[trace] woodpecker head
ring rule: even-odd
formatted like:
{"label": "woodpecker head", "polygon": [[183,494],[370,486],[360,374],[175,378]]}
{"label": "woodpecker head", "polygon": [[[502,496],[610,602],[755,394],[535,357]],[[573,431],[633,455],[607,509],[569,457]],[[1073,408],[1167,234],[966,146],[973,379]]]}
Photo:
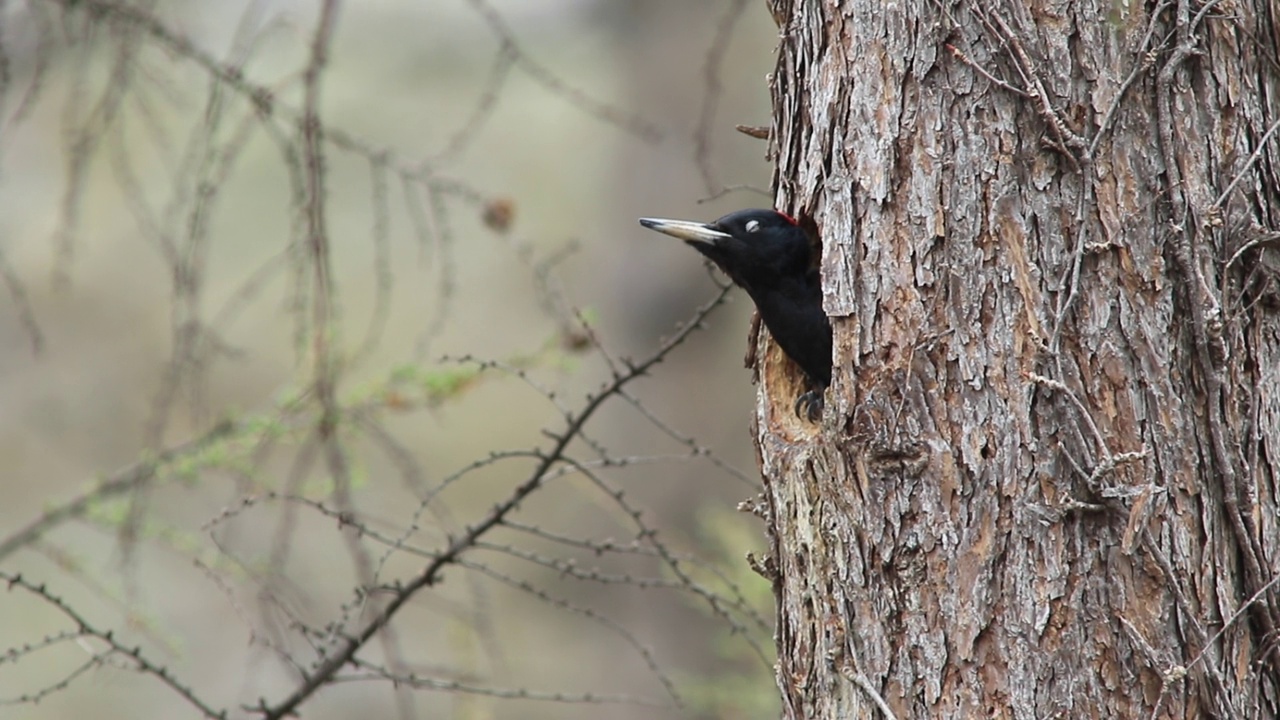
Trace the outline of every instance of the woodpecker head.
{"label": "woodpecker head", "polygon": [[810,267],[810,243],[808,235],[790,216],[774,210],[748,209],[728,214],[711,223],[643,217],[639,222],[645,227],[681,239],[711,260],[737,284],[749,290],[765,279],[794,273],[803,275]]}
{"label": "woodpecker head", "polygon": [[752,209],[731,213],[711,223],[649,218],[639,220],[643,226],[683,240],[713,262],[736,284],[745,289],[755,303],[760,319],[783,352],[806,374],[811,388],[796,404],[796,412],[812,422],[820,418],[822,401],[821,389],[830,385],[832,374],[832,326],[824,310],[820,273],[811,261],[810,235],[792,217],[773,210]]}

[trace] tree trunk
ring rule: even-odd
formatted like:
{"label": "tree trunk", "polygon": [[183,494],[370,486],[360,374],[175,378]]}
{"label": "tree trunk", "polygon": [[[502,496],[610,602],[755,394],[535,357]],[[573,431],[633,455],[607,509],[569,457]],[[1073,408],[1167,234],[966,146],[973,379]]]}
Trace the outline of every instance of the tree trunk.
{"label": "tree trunk", "polygon": [[820,428],[791,417],[799,375],[771,344],[758,357],[762,388],[756,420],[773,554],[760,568],[774,578],[778,604],[778,680],[787,717],[1272,718],[1280,716],[1277,489],[1280,460],[1280,132],[1279,5],[1262,0],[1140,3],[1032,0],[995,6],[951,0],[771,0],[782,35],[773,83],[777,206],[812,220],[821,237],[825,305],[835,328],[835,378]]}

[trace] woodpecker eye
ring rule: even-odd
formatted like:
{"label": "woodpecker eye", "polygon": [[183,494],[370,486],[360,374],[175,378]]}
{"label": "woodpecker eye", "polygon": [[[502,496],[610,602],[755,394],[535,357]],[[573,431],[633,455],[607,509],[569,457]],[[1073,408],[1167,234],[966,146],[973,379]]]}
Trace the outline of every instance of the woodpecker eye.
{"label": "woodpecker eye", "polygon": [[760,222],[756,220],[749,220],[745,225],[745,229],[748,233],[752,233],[758,230]]}

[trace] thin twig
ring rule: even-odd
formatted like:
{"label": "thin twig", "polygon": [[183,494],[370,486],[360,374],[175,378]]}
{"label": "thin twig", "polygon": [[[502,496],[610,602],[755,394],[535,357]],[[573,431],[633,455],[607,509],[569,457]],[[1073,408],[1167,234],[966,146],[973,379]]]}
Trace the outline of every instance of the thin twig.
{"label": "thin twig", "polygon": [[623,388],[661,362],[693,332],[713,309],[723,303],[728,291],[721,291],[714,299],[700,309],[650,356],[639,363],[629,364],[625,374],[612,380],[600,391],[590,396],[578,413],[568,419],[562,432],[551,434],[552,446],[541,454],[537,465],[527,479],[515,488],[506,499],[499,502],[482,518],[449,543],[416,577],[395,589],[391,597],[382,607],[375,610],[363,627],[351,634],[286,697],[276,703],[255,708],[266,720],[277,720],[295,714],[298,707],[334,678],[340,669],[349,664],[364,645],[390,623],[401,608],[420,591],[437,583],[443,570],[472,548],[487,533],[502,522],[526,498],[541,486],[554,467],[565,460],[569,444],[579,436],[588,420]]}
{"label": "thin twig", "polygon": [[221,441],[235,434],[240,429],[237,424],[228,420],[218,424],[202,436],[163,451],[153,457],[138,461],[111,474],[92,489],[71,500],[51,508],[30,524],[0,541],[0,560],[35,541],[61,523],[85,514],[90,508],[108,498],[126,493],[151,480],[166,466],[180,459],[197,455]]}

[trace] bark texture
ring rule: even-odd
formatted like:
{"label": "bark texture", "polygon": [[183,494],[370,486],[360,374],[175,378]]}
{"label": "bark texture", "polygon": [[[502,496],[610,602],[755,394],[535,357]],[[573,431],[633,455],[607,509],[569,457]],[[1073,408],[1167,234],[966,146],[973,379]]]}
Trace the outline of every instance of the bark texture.
{"label": "bark texture", "polygon": [[1277,585],[1280,440],[1280,131],[1279,4],[1258,0],[1201,3],[1068,0],[995,3],[913,0],[771,0],[781,39],[773,87],[777,207],[813,220],[821,236],[825,305],[836,330],[835,377],[821,428],[791,418],[797,373],[770,343],[759,356],[762,388],[756,421],[773,555],[761,568],[773,576],[778,599],[778,677],[787,717],[1016,718],[1279,717]]}

